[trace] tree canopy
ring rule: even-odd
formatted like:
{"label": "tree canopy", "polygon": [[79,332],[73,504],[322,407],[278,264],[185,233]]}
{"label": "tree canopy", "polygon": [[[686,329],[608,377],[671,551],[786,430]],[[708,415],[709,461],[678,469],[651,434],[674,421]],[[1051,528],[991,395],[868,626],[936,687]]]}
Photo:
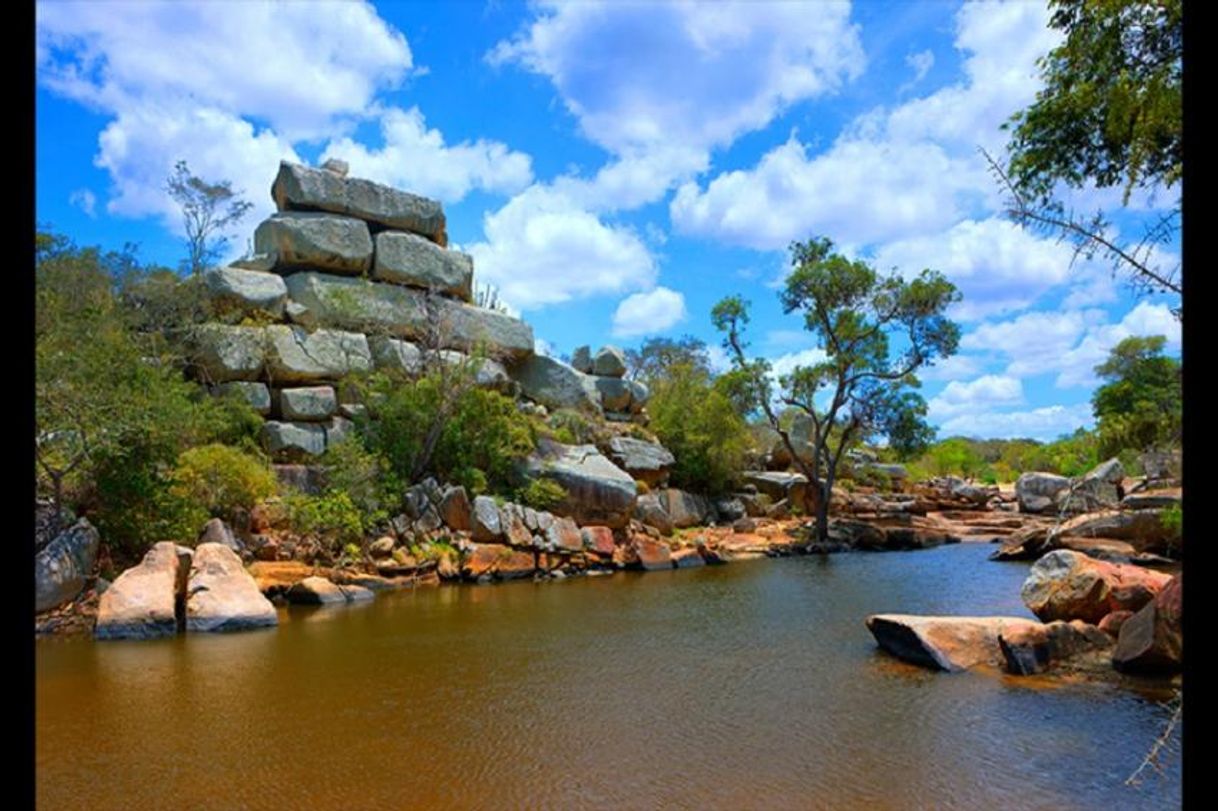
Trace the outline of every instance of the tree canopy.
{"label": "tree canopy", "polygon": [[[833,243],[825,237],[791,244],[792,269],[779,296],[785,313],[801,312],[805,328],[815,337],[825,354],[824,361],[798,367],[774,381],[768,361],[747,359],[743,331],[749,320],[748,304],[737,295],[722,300],[713,308],[712,319],[735,363],[731,378],[737,391],[747,392],[778,434],[815,490],[818,538],[823,541],[827,532],[827,507],[838,464],[850,443],[882,435],[900,445],[923,446],[932,436],[923,419],[926,404],[914,390],[920,385],[913,373],[925,365],[956,352],[960,328],[945,316],[946,307],[959,299],[959,291],[940,273],[927,269],[908,280],[899,275],[883,276],[864,262],[849,259],[833,251]],[[812,453],[807,461],[796,449],[776,407],[795,408],[810,420]]]}
{"label": "tree canopy", "polygon": [[1102,454],[1114,454],[1126,449],[1140,451],[1161,447],[1177,446],[1181,442],[1182,399],[1181,370],[1179,360],[1162,355],[1166,339],[1162,336],[1137,337],[1133,336],[1123,340],[1112,349],[1106,361],[1095,368],[1095,373],[1107,381],[1094,392],[1092,400]]}

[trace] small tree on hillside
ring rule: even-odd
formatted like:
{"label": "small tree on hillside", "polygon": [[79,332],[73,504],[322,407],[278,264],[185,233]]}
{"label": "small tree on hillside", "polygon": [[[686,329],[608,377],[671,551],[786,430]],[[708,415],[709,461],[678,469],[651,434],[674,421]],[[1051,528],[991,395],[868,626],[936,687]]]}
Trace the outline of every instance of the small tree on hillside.
{"label": "small tree on hillside", "polygon": [[[817,541],[827,540],[829,503],[838,465],[847,447],[855,440],[884,434],[891,442],[904,443],[908,432],[923,433],[924,402],[912,389],[919,385],[914,372],[926,364],[955,353],[960,329],[943,315],[946,308],[960,297],[955,287],[938,272],[924,270],[912,280],[881,275],[862,261],[852,261],[832,251],[833,242],[823,237],[791,245],[793,269],[780,296],[785,312],[802,312],[806,329],[816,336],[827,357],[820,363],[799,367],[779,378],[776,393],[768,361],[747,359],[742,331],[748,320],[748,305],[738,295],[721,300],[712,311],[713,322],[726,336],[724,344],[733,358],[733,376],[780,436],[801,472],[808,478],[815,508]],[[811,422],[811,458],[797,453],[775,405],[797,409]],[[895,339],[904,345],[893,358],[891,342]]]}
{"label": "small tree on hillside", "polygon": [[208,182],[192,174],[185,160],[179,160],[167,181],[166,190],[181,208],[189,254],[185,264],[192,275],[196,275],[223,255],[229,240],[222,232],[242,219],[254,205],[240,198],[239,193],[233,191],[231,181]]}
{"label": "small tree on hillside", "polygon": [[1166,340],[1164,336],[1132,336],[1121,341],[1111,350],[1107,361],[1095,367],[1096,374],[1108,381],[1093,392],[1092,403],[1097,425],[1101,454],[1107,456],[1127,449],[1139,451],[1180,446],[1182,426],[1182,386],[1180,361],[1161,355]]}

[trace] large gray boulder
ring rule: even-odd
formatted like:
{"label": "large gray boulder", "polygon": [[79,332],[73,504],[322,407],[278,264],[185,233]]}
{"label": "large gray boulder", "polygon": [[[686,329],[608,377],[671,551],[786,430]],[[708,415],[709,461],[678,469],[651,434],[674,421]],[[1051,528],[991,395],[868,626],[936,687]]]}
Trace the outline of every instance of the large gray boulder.
{"label": "large gray boulder", "polygon": [[184,595],[191,564],[192,551],[166,541],[155,544],[145,555],[140,564],[125,571],[101,594],[94,634],[97,639],[150,638],[175,634],[179,628],[175,608],[178,595]]}
{"label": "large gray boulder", "polygon": [[319,329],[311,332],[301,327],[284,325],[272,325],[265,328],[267,343],[266,368],[272,384],[299,383],[338,379],[352,372],[367,371],[372,368],[371,354],[366,337],[362,334],[328,329]]}
{"label": "large gray boulder", "polygon": [[616,412],[628,412],[632,398],[632,389],[629,382],[620,378],[608,377],[592,377],[593,382],[600,395],[601,405],[605,411]]}
{"label": "large gray boulder", "polygon": [[571,366],[582,373],[589,374],[593,374],[593,365],[590,347],[586,345],[582,345],[574,350],[571,357]]}
{"label": "large gray boulder", "polygon": [[415,344],[401,339],[380,335],[368,336],[368,341],[374,363],[375,369],[394,371],[412,377],[419,375],[422,371],[423,363],[422,352]]}
{"label": "large gray boulder", "polygon": [[372,277],[378,280],[431,290],[458,298],[463,301],[470,301],[472,292],[473,261],[469,255],[439,247],[434,242],[414,234],[394,231],[383,231],[376,236]]}
{"label": "large gray boulder", "polygon": [[654,492],[638,496],[633,516],[638,521],[657,530],[663,535],[668,536],[672,535],[675,527],[671,518],[662,503],[658,494]]}
{"label": "large gray boulder", "polygon": [[1040,513],[1052,509],[1059,493],[1069,488],[1070,480],[1066,477],[1044,472],[1028,472],[1021,475],[1014,484],[1020,511],[1027,513]]}
{"label": "large gray boulder", "polygon": [[230,381],[217,386],[216,393],[222,396],[235,396],[244,401],[255,411],[259,414],[265,416],[270,413],[272,406],[270,390],[264,383],[252,381]]}
{"label": "large gray boulder", "polygon": [[81,591],[93,567],[99,547],[99,536],[97,530],[83,517],[73,525],[60,533],[35,555],[35,614],[57,607],[75,598]]}
{"label": "large gray boulder", "polygon": [[278,625],[276,609],[261,592],[252,576],[245,570],[240,557],[231,549],[220,543],[202,543],[195,549],[189,575],[185,608],[185,629],[190,632],[211,632],[240,630]]}
{"label": "large gray boulder", "polygon": [[223,325],[212,323],[198,326],[192,329],[188,339],[190,360],[201,377],[210,382],[217,383],[238,380],[255,380],[261,375],[266,358],[267,340],[265,329],[259,327]]}
{"label": "large gray boulder", "polygon": [[522,393],[525,397],[550,409],[568,408],[598,414],[602,413],[601,398],[593,377],[582,373],[558,360],[542,355],[534,355],[511,367],[510,374],[515,381],[520,384]]}
{"label": "large gray boulder", "polygon": [[281,389],[276,392],[278,416],[285,421],[297,421],[316,422],[325,421],[337,412],[338,406],[335,389],[329,385]]}
{"label": "large gray boulder", "polygon": [[481,346],[490,356],[519,359],[532,354],[534,341],[531,327],[522,321],[505,314],[441,297],[428,297],[428,292],[393,284],[302,271],[287,277],[286,282],[292,302],[305,308],[315,324],[382,334],[407,339],[419,339],[431,332],[438,332],[442,348],[467,351]]}
{"label": "large gray boulder", "polygon": [[592,359],[592,373],[599,376],[622,378],[626,372],[625,353],[620,349],[613,346],[603,346]]}
{"label": "large gray boulder", "polygon": [[636,484],[630,475],[618,468],[592,445],[568,446],[544,438],[540,441],[538,451],[526,462],[530,477],[546,477],[558,483],[566,493],[566,498],[550,510],[556,515],[571,517],[578,525],[599,524],[614,528],[625,526],[634,510],[637,494]]}
{"label": "large gray boulder", "polygon": [[326,211],[350,215],[385,227],[418,233],[442,245],[447,244],[445,215],[439,202],[401,191],[363,179],[345,177],[334,172],[313,169],[302,165],[283,161],[272,187],[272,197],[280,211],[295,210]]}
{"label": "large gray boulder", "polygon": [[222,309],[229,309],[241,312],[264,312],[277,319],[282,317],[287,296],[287,289],[281,276],[273,273],[252,271],[230,266],[210,269],[204,272],[203,277],[206,291],[213,304]]}
{"label": "large gray boulder", "polygon": [[368,270],[372,263],[373,243],[367,224],[357,219],[321,213],[299,212],[283,212],[266,219],[255,229],[254,244],[256,252],[276,255],[276,271],[283,272],[298,268],[319,268],[335,273],[358,275]]}
{"label": "large gray boulder", "polygon": [[675,528],[684,528],[706,524],[715,519],[713,507],[705,497],[673,488],[668,488],[657,493],[661,504],[669,516]]}
{"label": "large gray boulder", "polygon": [[610,456],[617,465],[636,479],[644,481],[650,486],[658,485],[667,479],[670,469],[675,463],[675,457],[662,445],[630,437],[618,436],[609,440]]}
{"label": "large gray boulder", "polygon": [[263,422],[261,436],[263,445],[269,454],[278,460],[300,460],[324,454],[327,446],[327,428],[326,424],[273,421]]}

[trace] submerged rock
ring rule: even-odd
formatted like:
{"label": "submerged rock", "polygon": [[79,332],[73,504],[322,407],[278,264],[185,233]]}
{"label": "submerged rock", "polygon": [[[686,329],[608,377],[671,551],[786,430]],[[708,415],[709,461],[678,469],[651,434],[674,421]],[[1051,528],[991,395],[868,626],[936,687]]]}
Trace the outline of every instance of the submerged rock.
{"label": "submerged rock", "polygon": [[1056,621],[1042,625],[1006,629],[999,633],[998,640],[1007,672],[1017,675],[1030,675],[1042,672],[1082,654],[1110,649],[1114,643],[1111,637],[1099,628],[1078,620],[1068,622]]}

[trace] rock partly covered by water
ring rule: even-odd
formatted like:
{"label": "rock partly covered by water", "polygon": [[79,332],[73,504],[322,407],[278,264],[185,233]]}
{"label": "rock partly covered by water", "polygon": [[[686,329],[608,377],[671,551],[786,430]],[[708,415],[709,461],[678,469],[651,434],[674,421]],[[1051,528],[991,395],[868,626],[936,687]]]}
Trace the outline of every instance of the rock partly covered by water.
{"label": "rock partly covered by water", "polygon": [[145,555],[140,564],[125,571],[101,594],[94,634],[97,639],[150,638],[175,634],[179,628],[176,607],[178,596],[184,592],[191,566],[191,550],[166,541],[155,544]]}
{"label": "rock partly covered by water", "polygon": [[1079,620],[1061,621],[1005,629],[998,634],[998,641],[1004,660],[1004,670],[1016,675],[1030,675],[1043,672],[1080,656],[1109,650],[1114,644],[1112,638],[1100,628]]}
{"label": "rock partly covered by water", "polygon": [[1021,589],[1021,597],[1030,610],[1043,621],[1081,619],[1089,623],[1098,623],[1109,613],[1120,610],[1136,611],[1149,602],[1171,579],[1169,575],[1137,566],[1107,563],[1071,550],[1056,550],[1045,555],[1034,564]]}
{"label": "rock partly covered by water", "polygon": [[185,606],[185,629],[191,632],[209,632],[241,630],[278,625],[278,618],[274,606],[263,596],[253,578],[245,570],[239,556],[228,547],[220,543],[202,543],[195,549],[187,584]]}
{"label": "rock partly covered by water", "polygon": [[1002,666],[1003,658],[998,639],[1000,634],[1018,632],[1031,632],[1041,624],[1029,619],[1010,617],[945,617],[896,614],[881,614],[868,617],[865,623],[881,648],[903,660],[929,668],[950,671],[959,671],[979,665]]}
{"label": "rock partly covered by water", "polygon": [[70,527],[56,535],[54,539],[36,554],[34,563],[35,579],[35,613],[46,611],[73,600],[81,591],[92,570],[99,549],[99,533],[86,519],[82,518]]}

